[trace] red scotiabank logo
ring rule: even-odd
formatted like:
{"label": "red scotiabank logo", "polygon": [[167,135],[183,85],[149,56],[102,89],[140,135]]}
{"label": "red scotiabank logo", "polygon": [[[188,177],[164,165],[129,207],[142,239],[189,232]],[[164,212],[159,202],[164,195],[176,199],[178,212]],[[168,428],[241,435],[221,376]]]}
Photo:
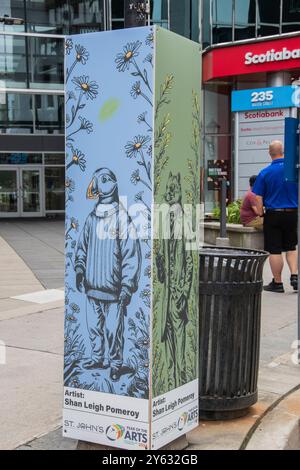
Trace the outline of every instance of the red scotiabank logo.
{"label": "red scotiabank logo", "polygon": [[265,119],[278,117],[279,118],[283,118],[284,116],[283,110],[279,110],[277,111],[261,111],[249,112],[245,112],[244,115],[245,119],[256,119],[254,118],[261,119]]}

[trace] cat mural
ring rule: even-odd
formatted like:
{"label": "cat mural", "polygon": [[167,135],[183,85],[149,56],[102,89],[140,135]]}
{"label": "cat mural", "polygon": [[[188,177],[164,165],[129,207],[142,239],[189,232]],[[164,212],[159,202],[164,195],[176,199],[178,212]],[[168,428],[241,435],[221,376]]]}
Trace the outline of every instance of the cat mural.
{"label": "cat mural", "polygon": [[87,199],[97,199],[98,201],[94,209],[88,216],[78,241],[75,259],[76,283],[78,291],[87,294],[87,311],[86,316],[91,349],[91,358],[82,365],[86,369],[110,369],[110,379],[115,382],[119,380],[124,372],[123,363],[124,339],[124,321],[133,293],[137,291],[140,276],[141,258],[140,242],[134,234],[135,229],[131,220],[119,200],[117,179],[113,172],[107,168],[100,168],[95,173],[88,187],[87,194]]}
{"label": "cat mural", "polygon": [[193,261],[192,254],[186,250],[184,227],[182,220],[183,211],[182,206],[182,194],[180,173],[173,175],[171,171],[166,186],[164,198],[169,207],[169,215],[165,234],[169,234],[168,238],[161,240],[159,250],[156,257],[156,262],[158,278],[163,287],[163,292],[162,296],[164,300],[162,310],[161,333],[161,340],[165,345],[166,354],[169,370],[170,370],[174,388],[184,385],[187,381],[186,374],[186,327],[189,320],[188,304],[193,278]]}

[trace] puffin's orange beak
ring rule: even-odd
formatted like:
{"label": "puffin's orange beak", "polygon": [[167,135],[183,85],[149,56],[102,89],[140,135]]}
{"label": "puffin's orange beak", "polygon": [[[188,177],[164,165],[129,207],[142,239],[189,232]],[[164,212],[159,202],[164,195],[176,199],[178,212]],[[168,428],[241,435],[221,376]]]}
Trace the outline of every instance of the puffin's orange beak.
{"label": "puffin's orange beak", "polygon": [[86,195],[87,199],[96,199],[98,198],[100,194],[99,192],[95,193],[93,191],[94,182],[94,178],[93,178],[89,185],[87,189],[87,191]]}

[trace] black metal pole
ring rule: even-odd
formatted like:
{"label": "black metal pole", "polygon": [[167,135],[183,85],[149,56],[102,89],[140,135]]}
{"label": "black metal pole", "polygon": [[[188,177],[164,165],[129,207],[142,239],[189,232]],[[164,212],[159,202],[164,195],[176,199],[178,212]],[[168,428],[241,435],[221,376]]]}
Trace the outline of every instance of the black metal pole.
{"label": "black metal pole", "polygon": [[221,182],[221,201],[220,208],[221,212],[220,217],[220,237],[223,238],[227,238],[227,225],[226,227],[227,221],[226,212],[227,192],[227,182],[224,178]]}

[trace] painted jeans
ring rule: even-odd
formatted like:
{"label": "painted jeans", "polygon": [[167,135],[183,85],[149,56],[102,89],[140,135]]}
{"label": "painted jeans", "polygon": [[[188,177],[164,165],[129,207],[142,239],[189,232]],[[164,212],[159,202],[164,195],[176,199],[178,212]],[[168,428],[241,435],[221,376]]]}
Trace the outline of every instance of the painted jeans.
{"label": "painted jeans", "polygon": [[168,367],[171,372],[172,379],[174,380],[175,388],[182,386],[186,383],[186,359],[185,355],[186,349],[186,321],[181,310],[179,311],[174,300],[170,298],[170,309],[167,320],[166,337],[166,355],[169,359]]}
{"label": "painted jeans", "polygon": [[95,362],[109,362],[110,366],[116,368],[120,368],[123,363],[124,335],[124,317],[126,314],[126,308],[121,305],[117,302],[112,302],[104,301],[90,297],[87,297],[87,323],[91,346],[91,359]]}

